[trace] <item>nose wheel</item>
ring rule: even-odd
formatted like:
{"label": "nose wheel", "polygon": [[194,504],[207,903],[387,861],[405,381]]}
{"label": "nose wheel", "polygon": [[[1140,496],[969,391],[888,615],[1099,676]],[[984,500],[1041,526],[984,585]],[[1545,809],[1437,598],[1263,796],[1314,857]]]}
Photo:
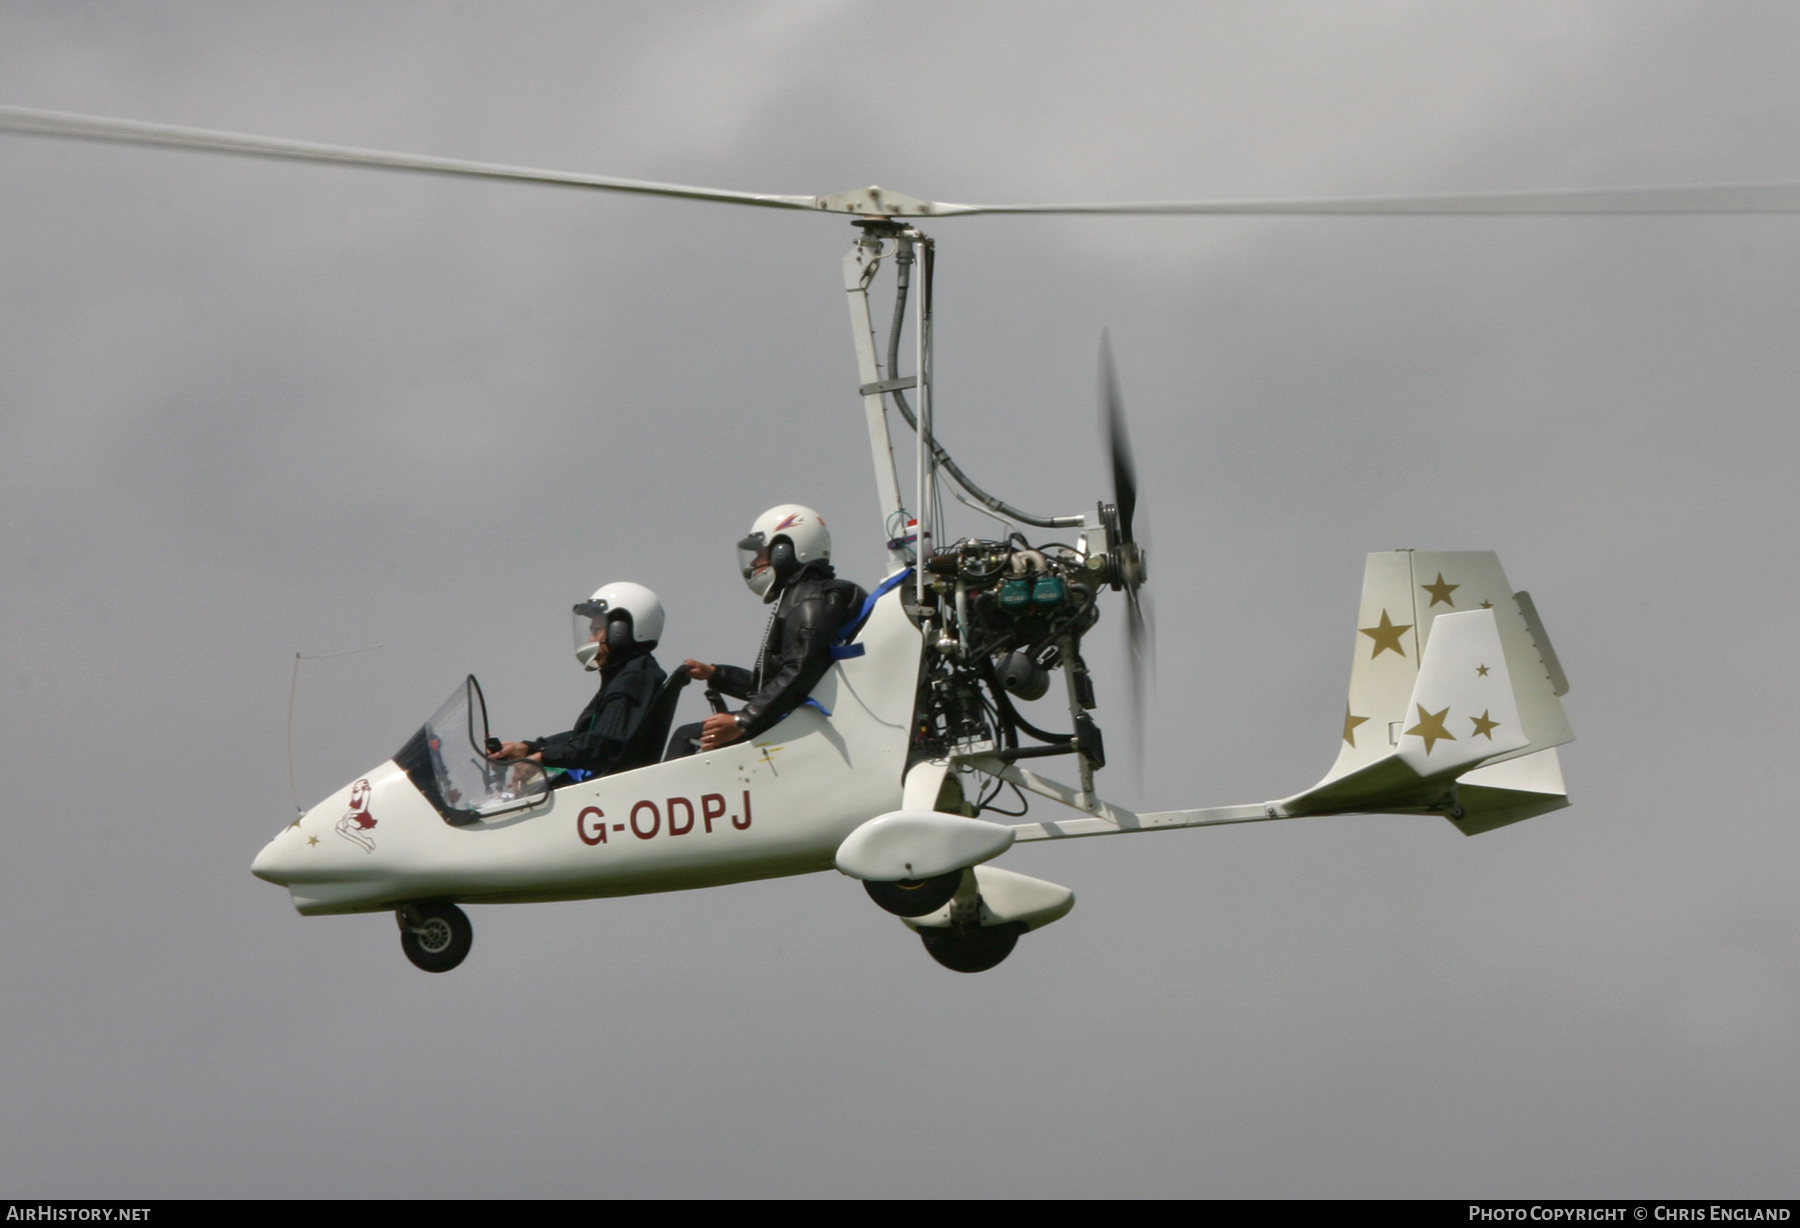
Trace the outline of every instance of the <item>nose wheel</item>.
{"label": "nose wheel", "polygon": [[472,926],[465,913],[453,903],[427,902],[402,905],[396,911],[403,950],[413,964],[426,972],[441,973],[457,967],[467,955],[472,945]]}
{"label": "nose wheel", "polygon": [[921,880],[878,881],[865,880],[863,884],[868,895],[880,907],[891,914],[909,918],[925,916],[940,909],[955,896],[963,878],[964,870],[958,869],[941,875]]}

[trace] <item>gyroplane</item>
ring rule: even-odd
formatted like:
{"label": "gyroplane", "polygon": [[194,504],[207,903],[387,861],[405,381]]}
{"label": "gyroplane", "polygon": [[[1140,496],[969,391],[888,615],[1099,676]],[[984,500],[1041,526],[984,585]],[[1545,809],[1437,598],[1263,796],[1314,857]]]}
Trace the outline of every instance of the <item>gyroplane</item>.
{"label": "gyroplane", "polygon": [[[1569,687],[1530,595],[1512,588],[1493,553],[1400,551],[1368,555],[1351,646],[1350,682],[1337,760],[1313,787],[1252,804],[1135,813],[1102,797],[1095,782],[1108,761],[1083,647],[1109,602],[1120,601],[1136,685],[1150,647],[1138,484],[1109,353],[1101,344],[1101,402],[1113,490],[1091,509],[1039,515],[992,496],[962,471],[935,434],[932,364],[933,240],[922,224],[977,214],[1424,215],[1800,211],[1800,185],[1745,185],[1342,199],[997,205],[935,203],[874,186],[825,196],[764,195],[0,107],[0,128],[22,132],[575,187],[837,215],[854,228],[842,269],[878,507],[867,525],[886,544],[887,572],[836,638],[833,663],[806,703],[758,738],[663,762],[676,706],[691,678],[680,668],[663,685],[626,756],[627,769],[574,783],[496,756],[481,688],[472,676],[386,760],[285,825],[253,860],[252,873],[287,889],[302,915],[393,912],[411,962],[433,973],[457,967],[472,946],[465,905],[558,901],[690,889],[833,869],[860,882],[873,902],[916,931],[934,960],[962,973],[994,968],[1024,935],[1070,913],[1073,891],[994,864],[1014,844],[1358,813],[1439,816],[1471,836],[1569,805],[1556,749],[1574,737],[1560,699]],[[945,489],[1001,525],[992,538],[947,540],[941,508]],[[885,274],[893,289],[885,346],[879,344],[872,301]],[[910,434],[910,482],[903,487],[893,439],[896,415]],[[1004,807],[1027,795],[1056,808],[1025,817]],[[1057,718],[1029,717],[1024,708],[1050,696]]]}

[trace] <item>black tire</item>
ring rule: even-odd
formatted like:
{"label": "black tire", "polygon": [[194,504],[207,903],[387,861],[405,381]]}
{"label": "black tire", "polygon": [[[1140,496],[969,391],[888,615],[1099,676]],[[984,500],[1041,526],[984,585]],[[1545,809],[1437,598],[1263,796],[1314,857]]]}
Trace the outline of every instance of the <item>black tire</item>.
{"label": "black tire", "polygon": [[879,907],[894,915],[910,918],[925,916],[940,909],[954,897],[961,883],[964,871],[960,869],[923,880],[874,881],[864,880],[864,886],[869,896]]}
{"label": "black tire", "polygon": [[964,973],[978,973],[995,967],[1010,955],[1025,927],[1019,922],[964,931],[953,928],[921,928],[919,933],[926,950],[937,963],[953,971]]}
{"label": "black tire", "polygon": [[409,925],[402,919],[401,939],[404,952],[413,964],[426,972],[439,973],[454,969],[465,959],[472,946],[472,926],[465,913],[452,903],[428,902],[411,906],[418,916],[418,923]]}

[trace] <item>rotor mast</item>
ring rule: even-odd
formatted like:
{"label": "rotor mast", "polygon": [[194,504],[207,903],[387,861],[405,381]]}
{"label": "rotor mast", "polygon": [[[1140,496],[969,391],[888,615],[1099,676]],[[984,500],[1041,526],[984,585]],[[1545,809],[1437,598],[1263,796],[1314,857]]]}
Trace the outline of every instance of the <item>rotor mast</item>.
{"label": "rotor mast", "polygon": [[908,565],[908,515],[899,491],[898,475],[886,415],[886,392],[903,385],[912,387],[913,379],[882,381],[867,293],[882,258],[882,238],[866,229],[843,259],[843,273],[870,445],[878,502],[887,546],[889,575]]}
{"label": "rotor mast", "polygon": [[[974,501],[1001,519],[1044,528],[1078,528],[1092,525],[1083,515],[1041,516],[1019,509],[987,493],[964,473],[937,439],[933,427],[932,338],[932,276],[936,241],[895,216],[861,216],[853,223],[861,232],[843,261],[843,272],[879,504],[891,573],[927,553],[937,534],[937,472],[941,467]],[[902,498],[886,411],[890,394],[906,425],[915,431],[917,477],[914,509],[909,512]],[[885,373],[876,342],[869,292],[882,260],[892,258],[896,269],[896,294]],[[912,296],[915,375],[899,375],[899,346],[914,266],[918,267],[919,290]],[[834,211],[853,213],[876,204],[894,204],[874,188],[827,199]],[[905,395],[911,389],[919,399],[916,417]],[[925,205],[907,198],[897,198],[906,205]],[[931,206],[906,211],[925,214]]]}

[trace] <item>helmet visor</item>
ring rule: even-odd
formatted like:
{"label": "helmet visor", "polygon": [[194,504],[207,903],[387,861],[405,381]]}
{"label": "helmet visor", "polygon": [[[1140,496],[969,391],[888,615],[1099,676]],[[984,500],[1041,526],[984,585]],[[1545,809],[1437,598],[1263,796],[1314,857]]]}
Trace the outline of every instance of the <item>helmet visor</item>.
{"label": "helmet visor", "polygon": [[589,600],[576,604],[573,608],[573,640],[577,659],[586,669],[598,668],[596,660],[604,651],[606,643],[608,605],[604,600]]}
{"label": "helmet visor", "polygon": [[775,574],[769,560],[768,546],[762,533],[754,533],[740,540],[737,546],[740,573],[753,592],[760,596],[766,593],[775,579]]}

